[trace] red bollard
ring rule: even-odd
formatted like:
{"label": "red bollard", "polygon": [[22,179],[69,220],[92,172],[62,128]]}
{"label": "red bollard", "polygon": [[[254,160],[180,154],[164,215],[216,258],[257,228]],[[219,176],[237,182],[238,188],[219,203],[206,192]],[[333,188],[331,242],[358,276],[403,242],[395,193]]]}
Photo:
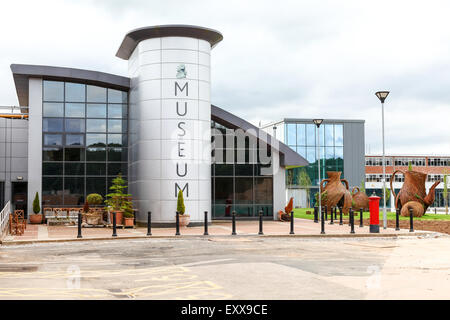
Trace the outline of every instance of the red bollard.
{"label": "red bollard", "polygon": [[370,233],[379,233],[379,205],[380,197],[373,195],[369,198],[370,219]]}

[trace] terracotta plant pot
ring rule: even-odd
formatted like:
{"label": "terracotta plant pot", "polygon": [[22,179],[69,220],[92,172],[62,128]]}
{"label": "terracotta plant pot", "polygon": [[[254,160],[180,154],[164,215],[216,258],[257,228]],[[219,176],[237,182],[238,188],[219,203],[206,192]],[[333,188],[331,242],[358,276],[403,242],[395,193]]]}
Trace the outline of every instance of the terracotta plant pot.
{"label": "terracotta plant pot", "polygon": [[184,214],[183,215],[179,215],[179,223],[181,227],[185,227],[189,225],[190,221],[190,215]]}
{"label": "terracotta plant pot", "polygon": [[[121,211],[115,211],[116,213],[116,225],[122,225],[123,219],[123,212]],[[110,211],[110,218],[111,226],[113,223],[113,211]]]}
{"label": "terracotta plant pot", "polygon": [[90,224],[91,225],[98,225],[100,222],[101,216],[97,214],[86,214],[86,223]]}
{"label": "terracotta plant pot", "polygon": [[[393,172],[390,181],[390,185],[395,201],[395,207],[400,209],[409,202],[413,201],[421,203],[423,207],[423,212],[426,212],[427,208],[434,202],[435,196],[435,190],[436,186],[440,183],[440,181],[436,181],[429,190],[428,196],[426,193],[425,185],[427,174],[411,170],[412,171],[408,171],[397,170]],[[392,183],[394,179],[397,172],[403,173],[405,179],[401,189],[396,196]],[[409,216],[409,212],[407,215]]]}
{"label": "terracotta plant pot", "polygon": [[41,224],[42,222],[43,215],[41,214],[33,214],[29,216],[30,222],[32,224]]}
{"label": "terracotta plant pot", "polygon": [[[340,179],[341,172],[327,171],[328,179],[321,180],[320,189],[322,194],[326,192],[326,200],[322,202],[322,206],[326,206],[329,213],[331,208],[337,206],[343,208],[343,213],[347,215],[352,204],[352,196],[349,190],[349,185],[347,179]],[[324,182],[328,183],[323,187]],[[345,186],[341,183],[343,182],[347,185]]]}
{"label": "terracotta plant pot", "polygon": [[[366,194],[365,192],[360,191],[359,187],[354,187],[352,190],[352,199],[353,197],[352,207],[354,211],[359,211],[363,207],[364,211],[368,211],[369,209],[369,198]],[[356,188],[358,190],[355,194],[354,192]]]}
{"label": "terracotta plant pot", "polygon": [[125,218],[123,218],[124,220],[124,226],[128,227],[131,226],[131,227],[134,226],[134,218],[123,217]]}

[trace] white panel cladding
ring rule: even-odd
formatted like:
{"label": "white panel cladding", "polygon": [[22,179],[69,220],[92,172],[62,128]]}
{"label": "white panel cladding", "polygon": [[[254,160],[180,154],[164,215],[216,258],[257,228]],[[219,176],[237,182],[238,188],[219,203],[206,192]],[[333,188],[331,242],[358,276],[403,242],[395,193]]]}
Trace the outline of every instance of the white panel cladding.
{"label": "white panel cladding", "polygon": [[[152,223],[174,223],[178,190],[183,190],[187,214],[191,215],[191,222],[203,222],[204,211],[211,211],[211,145],[210,122],[211,117],[210,98],[210,46],[207,41],[182,37],[168,37],[141,41],[136,48],[131,57],[134,61],[129,63],[131,81],[130,104],[135,110],[129,112],[133,115],[131,131],[135,136],[129,147],[129,158],[130,192],[135,200],[135,205],[139,211],[137,219],[141,222],[147,222],[147,212],[152,210]],[[180,77],[179,67],[184,67],[185,77]]]}
{"label": "white panel cladding", "polygon": [[29,78],[29,116],[28,139],[28,203],[28,212],[32,213],[32,204],[37,191],[41,200],[42,200],[42,79]]}

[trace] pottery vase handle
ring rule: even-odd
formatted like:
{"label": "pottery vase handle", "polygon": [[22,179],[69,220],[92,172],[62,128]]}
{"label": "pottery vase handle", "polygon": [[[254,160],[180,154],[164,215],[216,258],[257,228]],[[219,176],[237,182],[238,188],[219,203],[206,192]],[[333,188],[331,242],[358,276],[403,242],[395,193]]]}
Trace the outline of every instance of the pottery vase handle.
{"label": "pottery vase handle", "polygon": [[331,179],[323,179],[320,184],[320,191],[322,194],[324,187],[323,185],[325,181],[326,182],[328,183],[330,180]]}
{"label": "pottery vase handle", "polygon": [[347,180],[345,179],[341,179],[341,182],[344,182],[346,185],[346,189],[349,190],[349,184]]}
{"label": "pottery vase handle", "polygon": [[357,186],[353,187],[351,194],[352,193],[353,195],[356,188],[358,193],[359,191],[360,193],[360,188]]}
{"label": "pottery vase handle", "polygon": [[394,199],[395,208],[397,209],[397,196],[395,192],[395,189],[394,189],[392,184],[394,180],[396,173],[399,172],[403,174],[405,173],[401,170],[395,170],[392,174],[390,181],[390,185],[391,191],[394,197],[393,199]]}

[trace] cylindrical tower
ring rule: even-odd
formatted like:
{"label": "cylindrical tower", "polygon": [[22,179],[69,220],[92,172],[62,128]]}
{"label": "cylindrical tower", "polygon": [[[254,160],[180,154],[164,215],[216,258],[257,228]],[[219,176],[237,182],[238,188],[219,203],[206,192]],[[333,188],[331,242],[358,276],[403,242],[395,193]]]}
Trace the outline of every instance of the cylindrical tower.
{"label": "cylindrical tower", "polygon": [[147,212],[152,211],[152,223],[163,225],[174,223],[179,189],[183,191],[187,215],[191,215],[191,224],[202,223],[205,211],[211,212],[211,132],[210,126],[211,114],[210,91],[210,51],[223,37],[219,32],[201,27],[180,25],[167,25],[142,28],[129,32],[125,37],[117,53],[118,57],[128,60],[131,83],[129,98],[129,164],[128,169],[129,191],[132,195],[135,207],[139,210],[137,218],[138,222],[146,222]]}

